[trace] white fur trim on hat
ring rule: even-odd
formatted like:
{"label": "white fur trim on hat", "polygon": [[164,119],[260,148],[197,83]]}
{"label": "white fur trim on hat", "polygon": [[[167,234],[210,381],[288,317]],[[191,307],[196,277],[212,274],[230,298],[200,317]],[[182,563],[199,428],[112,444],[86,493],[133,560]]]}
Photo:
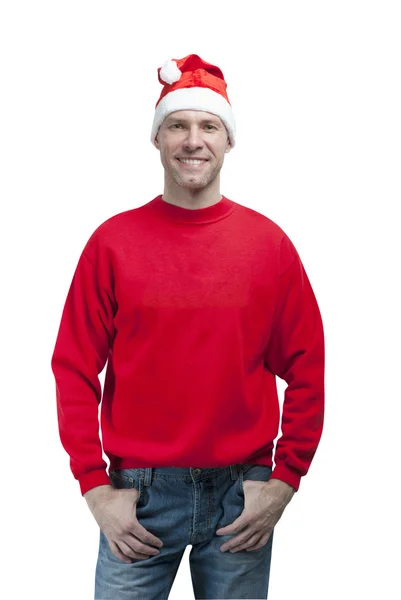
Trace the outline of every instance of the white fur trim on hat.
{"label": "white fur trim on hat", "polygon": [[196,110],[208,112],[218,116],[222,121],[227,129],[231,145],[231,147],[235,147],[235,122],[232,107],[221,94],[209,88],[199,87],[191,87],[189,88],[180,88],[173,91],[164,96],[157,106],[155,112],[151,133],[151,142],[155,145],[154,141],[160,126],[166,117],[173,112],[181,110]]}

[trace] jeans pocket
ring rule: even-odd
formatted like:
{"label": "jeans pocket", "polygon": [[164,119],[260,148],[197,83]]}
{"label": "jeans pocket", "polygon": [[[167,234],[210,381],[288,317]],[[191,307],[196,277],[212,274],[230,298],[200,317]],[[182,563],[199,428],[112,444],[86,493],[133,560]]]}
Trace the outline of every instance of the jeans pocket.
{"label": "jeans pocket", "polygon": [[133,488],[137,489],[139,493],[137,503],[138,504],[142,497],[143,487],[143,482],[141,477],[136,472],[131,469],[123,469],[119,470],[114,470],[109,473],[110,479],[112,484],[115,489],[129,489]]}
{"label": "jeans pocket", "polygon": [[272,471],[272,467],[267,466],[258,464],[243,464],[239,470],[238,478],[240,494],[244,497],[244,487],[243,485],[245,480],[249,480],[267,482],[270,478]]}

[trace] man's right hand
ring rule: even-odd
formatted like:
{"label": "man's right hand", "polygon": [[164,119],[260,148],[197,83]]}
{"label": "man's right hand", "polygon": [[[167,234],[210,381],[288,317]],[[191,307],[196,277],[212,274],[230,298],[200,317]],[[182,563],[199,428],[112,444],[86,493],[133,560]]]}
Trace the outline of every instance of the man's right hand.
{"label": "man's right hand", "polygon": [[84,496],[95,519],[108,541],[111,550],[115,556],[124,562],[131,563],[131,559],[146,559],[151,555],[155,555],[160,553],[152,546],[163,547],[163,542],[144,528],[139,522],[136,516],[136,509],[139,493],[136,488],[124,489],[116,489],[109,485],[101,485],[87,491]]}

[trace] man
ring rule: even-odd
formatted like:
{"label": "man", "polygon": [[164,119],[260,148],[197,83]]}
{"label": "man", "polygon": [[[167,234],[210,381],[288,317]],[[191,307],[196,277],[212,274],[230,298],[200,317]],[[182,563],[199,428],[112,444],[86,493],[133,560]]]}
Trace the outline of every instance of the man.
{"label": "man", "polygon": [[[140,207],[114,215],[96,229],[83,249],[67,296],[52,361],[56,385],[60,439],[70,458],[71,469],[101,531],[95,579],[95,599],[127,600],[138,597],[153,600],[167,598],[187,544],[191,544],[190,565],[195,598],[267,598],[274,528],[308,470],[322,435],[324,407],[324,340],[321,316],[311,285],[293,243],[279,226],[265,216],[220,194],[220,172],[226,154],[235,146],[235,123],[222,71],[193,54],[182,59],[168,61],[157,71],[163,87],[155,112],[151,140],[160,153],[165,175],[163,193]],[[278,433],[280,415],[275,376],[286,380],[281,436],[277,442],[273,469],[273,443]],[[98,407],[101,400],[102,447],[111,464],[107,475],[99,436]],[[98,376],[108,360],[103,396]]]}

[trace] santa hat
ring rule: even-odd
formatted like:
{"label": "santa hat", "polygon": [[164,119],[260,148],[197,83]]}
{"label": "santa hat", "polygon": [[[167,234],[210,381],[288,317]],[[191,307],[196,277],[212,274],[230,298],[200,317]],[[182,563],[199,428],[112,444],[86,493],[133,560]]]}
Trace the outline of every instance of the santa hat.
{"label": "santa hat", "polygon": [[163,121],[170,113],[181,110],[196,110],[209,112],[220,117],[228,132],[232,148],[235,144],[235,123],[232,108],[226,92],[227,85],[222,72],[218,67],[206,62],[197,55],[191,54],[184,58],[167,60],[158,71],[159,82],[164,86],[155,107],[155,113],[151,133],[151,140],[153,144],[159,128]]}

